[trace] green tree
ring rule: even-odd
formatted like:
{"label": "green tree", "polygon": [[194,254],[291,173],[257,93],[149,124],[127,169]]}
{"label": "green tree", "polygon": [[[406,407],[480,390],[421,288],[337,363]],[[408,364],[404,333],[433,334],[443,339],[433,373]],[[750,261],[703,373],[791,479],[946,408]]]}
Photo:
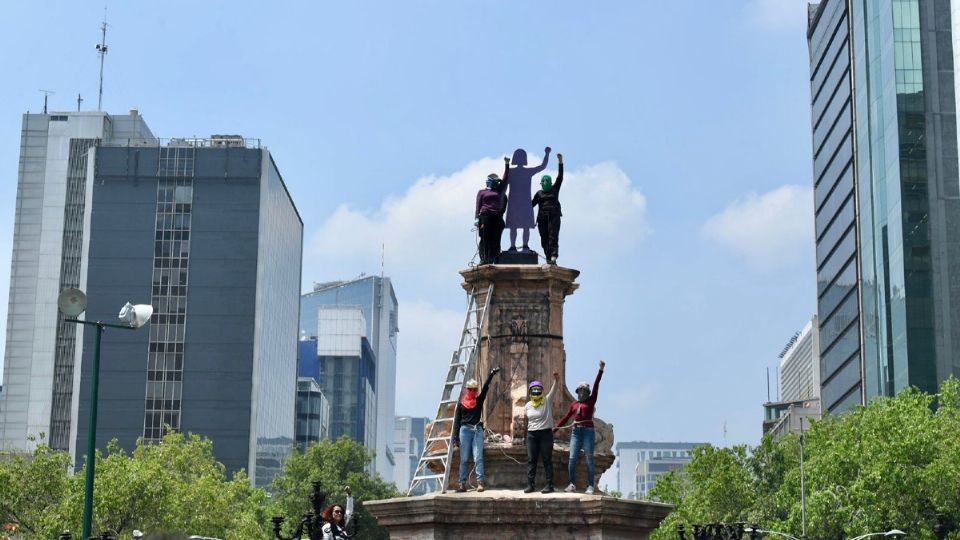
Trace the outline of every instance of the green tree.
{"label": "green tree", "polygon": [[[933,395],[909,388],[894,398],[880,398],[861,408],[813,422],[804,437],[807,537],[814,539],[840,539],[897,528],[907,532],[911,538],[934,540],[932,528],[938,513],[944,513],[952,523],[960,523],[960,402],[960,382],[952,378],[944,382],[938,395]],[[799,436],[793,435],[776,440],[766,436],[757,448],[736,447],[723,450],[707,446],[695,450],[693,461],[683,470],[663,476],[651,493],[658,499],[675,505],[675,509],[662,524],[652,540],[675,539],[677,524],[745,521],[800,537],[803,528],[800,491]],[[950,537],[960,538],[955,530]]]}
{"label": "green tree", "polygon": [[18,525],[19,532],[28,537],[36,533],[48,519],[47,515],[54,509],[58,508],[70,479],[69,475],[70,457],[67,453],[56,451],[41,442],[31,454],[8,452],[0,452],[0,528],[7,524],[14,523]]}
{"label": "green tree", "polygon": [[669,514],[652,536],[652,540],[675,540],[677,525],[718,521],[730,522],[747,520],[756,496],[748,463],[748,450],[746,446],[737,446],[730,448],[720,448],[707,445],[693,449],[693,460],[682,470],[672,471],[661,477],[651,491],[653,499],[675,505],[675,510]]}
{"label": "green tree", "polygon": [[[126,453],[113,441],[109,444],[105,455],[97,451],[93,524],[93,532],[111,529],[123,536],[136,528],[146,532],[171,531],[212,537],[251,540],[268,538],[268,517],[265,506],[266,492],[251,487],[248,477],[241,471],[228,480],[224,466],[214,458],[212,441],[198,436],[169,432],[160,444],[149,444],[139,441],[133,453]],[[32,538],[55,538],[64,528],[80,532],[83,508],[85,468],[56,488],[62,495],[59,503],[44,510]]]}
{"label": "green tree", "polygon": [[326,440],[312,444],[302,453],[296,450],[286,461],[283,472],[275,478],[273,483],[274,513],[288,518],[285,524],[289,531],[302,515],[310,510],[309,496],[312,491],[312,482],[319,481],[323,490],[327,495],[326,505],[345,502],[344,487],[351,486],[355,502],[355,514],[359,517],[363,538],[383,539],[390,538],[385,529],[381,528],[363,507],[362,501],[386,499],[401,496],[394,484],[385,482],[379,475],[372,475],[365,470],[374,458],[374,453],[355,441],[344,436],[335,441]]}

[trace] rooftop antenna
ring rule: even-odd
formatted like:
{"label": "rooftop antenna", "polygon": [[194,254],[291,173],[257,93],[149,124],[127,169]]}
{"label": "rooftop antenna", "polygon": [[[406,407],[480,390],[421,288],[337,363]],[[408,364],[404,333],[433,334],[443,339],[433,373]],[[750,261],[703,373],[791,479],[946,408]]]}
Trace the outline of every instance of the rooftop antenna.
{"label": "rooftop antenna", "polygon": [[385,243],[381,241],[381,273],[380,277],[382,278],[384,277],[385,255]]}
{"label": "rooftop antenna", "polygon": [[40,92],[44,93],[44,99],[43,114],[47,114],[48,110],[48,96],[56,93],[53,91],[43,89],[39,89]]}
{"label": "rooftop antenna", "polygon": [[770,386],[770,379],[769,366],[766,367],[767,387],[767,402],[769,403],[771,399]]}
{"label": "rooftop antenna", "polygon": [[80,94],[78,92],[77,99],[77,111],[80,112],[81,108],[81,104],[83,100]]}
{"label": "rooftop antenna", "polygon": [[102,34],[102,39],[101,43],[96,45],[96,49],[100,57],[99,93],[98,102],[98,111],[102,110],[103,78],[104,61],[106,53],[108,52],[108,48],[105,42],[105,37],[108,24],[106,21],[106,5],[104,11],[104,19],[101,26]]}

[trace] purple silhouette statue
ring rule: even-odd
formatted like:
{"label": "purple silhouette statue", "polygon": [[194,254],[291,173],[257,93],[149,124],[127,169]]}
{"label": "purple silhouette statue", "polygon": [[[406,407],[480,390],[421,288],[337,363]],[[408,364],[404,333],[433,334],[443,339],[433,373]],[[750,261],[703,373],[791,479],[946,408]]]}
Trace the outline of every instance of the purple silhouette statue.
{"label": "purple silhouette statue", "polygon": [[514,167],[510,169],[508,181],[508,189],[509,201],[507,206],[505,227],[510,230],[510,251],[516,251],[517,229],[523,229],[523,251],[529,251],[529,238],[531,229],[535,226],[533,207],[527,201],[531,201],[531,187],[533,176],[547,168],[551,147],[546,147],[543,162],[537,167],[527,167],[527,155],[524,149],[516,149],[511,160]]}

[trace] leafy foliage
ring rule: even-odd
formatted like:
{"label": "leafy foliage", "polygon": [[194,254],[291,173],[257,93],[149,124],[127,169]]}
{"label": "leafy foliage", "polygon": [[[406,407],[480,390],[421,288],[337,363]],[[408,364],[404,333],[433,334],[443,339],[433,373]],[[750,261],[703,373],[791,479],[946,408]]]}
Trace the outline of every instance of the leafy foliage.
{"label": "leafy foliage", "polygon": [[[70,478],[68,472],[70,458],[68,454],[56,451],[41,443],[31,455],[6,452],[0,453],[0,531],[5,524],[15,524],[20,533],[30,535],[37,532],[50,517],[51,509],[58,507]],[[0,532],[0,539],[4,534]]]}
{"label": "leafy foliage", "polygon": [[285,464],[284,471],[274,479],[273,489],[275,504],[273,508],[276,514],[287,517],[286,527],[292,528],[296,519],[310,510],[309,496],[312,491],[312,481],[319,481],[323,490],[327,495],[326,504],[343,503],[345,499],[344,488],[349,485],[352,489],[363,538],[378,539],[390,538],[385,529],[380,528],[362,506],[363,501],[393,498],[401,495],[392,483],[387,483],[381,477],[365,472],[375,456],[373,452],[344,435],[336,441],[324,440],[309,446],[305,452],[294,451]]}
{"label": "leafy foliage", "polygon": [[[343,487],[351,485],[363,525],[363,538],[388,538],[386,534],[362,508],[361,501],[397,497],[396,487],[367,472],[374,455],[360,444],[345,437],[337,441],[323,441],[309,447],[305,453],[294,452],[275,481],[276,492],[272,499],[266,491],[252,487],[245,473],[241,470],[228,479],[225,467],[214,458],[212,441],[199,436],[169,432],[160,444],[138,443],[133,453],[127,453],[112,441],[104,454],[97,452],[93,529],[94,534],[110,529],[127,538],[134,528],[157,534],[167,531],[234,540],[272,539],[271,515],[285,515],[291,523],[308,510],[312,481],[319,480],[329,495],[328,503],[343,502]],[[40,444],[32,454],[0,453],[0,539],[7,538],[3,525],[16,524],[16,536],[26,540],[55,538],[65,529],[80,533],[84,496],[85,468],[72,475],[70,455]]]}
{"label": "leafy foliage", "polygon": [[[814,422],[804,436],[804,464],[807,505],[807,537],[817,539],[840,539],[898,528],[912,537],[932,540],[936,514],[945,513],[949,522],[960,524],[960,400],[960,382],[952,378],[944,382],[937,396],[909,388],[894,398],[881,398],[853,411]],[[674,540],[677,525],[718,521],[759,523],[763,527],[801,537],[802,523],[800,484],[799,437],[794,434],[775,441],[767,436],[758,447],[715,448],[710,446],[695,449],[693,461],[681,472],[670,473],[659,480],[652,493],[655,497],[676,507],[654,534],[652,540]],[[955,530],[950,538],[960,537]]]}

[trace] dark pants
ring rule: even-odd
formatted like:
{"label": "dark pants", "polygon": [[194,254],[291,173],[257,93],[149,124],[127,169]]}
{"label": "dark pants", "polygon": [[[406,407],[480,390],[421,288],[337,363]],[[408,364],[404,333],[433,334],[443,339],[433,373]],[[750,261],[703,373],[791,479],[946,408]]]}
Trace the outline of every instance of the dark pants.
{"label": "dark pants", "polygon": [[495,262],[500,253],[501,237],[504,227],[504,223],[501,216],[494,214],[487,214],[479,216],[480,224],[479,234],[480,238],[479,251],[481,264],[491,263]]}
{"label": "dark pants", "polygon": [[559,212],[555,211],[542,211],[538,213],[537,223],[545,258],[549,260],[558,256],[558,244],[559,232],[561,224],[561,216]]}
{"label": "dark pants", "polygon": [[531,487],[535,485],[538,457],[542,456],[547,485],[553,485],[553,468],[552,463],[553,441],[553,433],[551,428],[541,430],[528,431],[526,440],[528,457],[528,483]]}

